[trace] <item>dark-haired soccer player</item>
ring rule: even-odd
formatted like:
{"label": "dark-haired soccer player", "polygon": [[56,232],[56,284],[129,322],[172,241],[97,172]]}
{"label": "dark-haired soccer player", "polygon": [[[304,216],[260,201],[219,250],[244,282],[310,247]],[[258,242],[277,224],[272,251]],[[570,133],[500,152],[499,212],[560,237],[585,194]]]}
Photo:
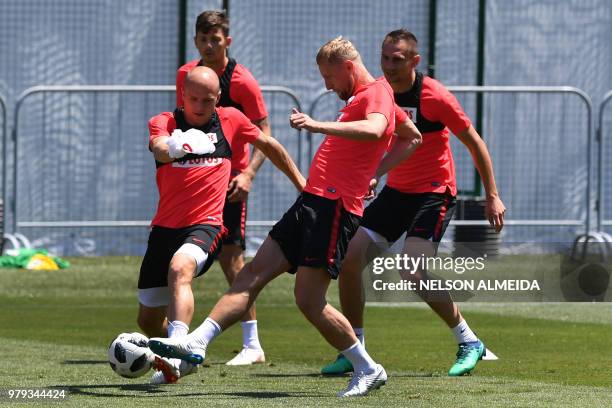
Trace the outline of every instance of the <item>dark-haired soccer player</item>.
{"label": "dark-haired soccer player", "polygon": [[[201,13],[196,19],[194,43],[199,52],[201,58],[189,62],[178,69],[176,80],[177,107],[183,105],[181,90],[185,76],[195,66],[205,66],[214,70],[220,78],[221,94],[219,105],[225,107],[231,106],[241,111],[258,127],[267,135],[271,135],[265,103],[258,83],[248,69],[229,56],[227,51],[232,42],[232,38],[229,34],[229,19],[224,12],[208,10]],[[245,236],[247,213],[247,201],[252,182],[265,157],[257,148],[253,148],[253,153],[249,162],[249,144],[237,140],[232,148],[232,174],[229,185],[227,198],[223,211],[223,219],[227,234],[224,238],[221,252],[218,258],[227,280],[230,285],[244,265]],[[265,362],[265,356],[258,335],[255,304],[244,315],[241,322],[243,342],[242,350],[231,360],[226,363],[229,365],[246,365]]]}

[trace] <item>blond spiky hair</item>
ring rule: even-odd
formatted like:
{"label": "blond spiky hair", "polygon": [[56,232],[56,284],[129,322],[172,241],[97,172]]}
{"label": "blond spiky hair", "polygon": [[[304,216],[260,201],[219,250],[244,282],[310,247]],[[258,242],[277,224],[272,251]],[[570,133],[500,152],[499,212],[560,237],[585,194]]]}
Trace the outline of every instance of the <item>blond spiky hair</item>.
{"label": "blond spiky hair", "polygon": [[316,60],[318,64],[322,62],[333,63],[343,60],[360,60],[360,54],[351,42],[341,36],[329,41],[322,46],[317,53]]}

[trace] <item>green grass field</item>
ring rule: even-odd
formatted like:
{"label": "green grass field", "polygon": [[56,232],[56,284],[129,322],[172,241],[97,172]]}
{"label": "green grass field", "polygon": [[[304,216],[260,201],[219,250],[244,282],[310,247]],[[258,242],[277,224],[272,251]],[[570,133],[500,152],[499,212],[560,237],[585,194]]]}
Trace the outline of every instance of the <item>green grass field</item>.
{"label": "green grass field", "polygon": [[[261,340],[268,360],[265,365],[232,369],[223,365],[241,346],[240,328],[231,328],[210,347],[205,368],[174,385],[148,386],[149,375],[133,380],[126,380],[113,373],[106,361],[107,346],[118,333],[138,330],[135,320],[137,308],[136,284],[140,257],[71,258],[72,267],[64,271],[48,272],[1,269],[0,274],[0,342],[3,351],[0,389],[32,387],[64,387],[71,395],[62,405],[85,407],[94,406],[148,407],[221,405],[226,406],[346,406],[349,402],[338,400],[334,394],[346,385],[348,377],[324,378],[318,375],[320,367],[334,357],[335,353],[301,315],[293,303],[293,278],[288,275],[279,278],[263,291],[258,301],[258,316]],[[505,406],[545,407],[556,406],[612,406],[612,304],[553,304],[465,304],[462,309],[470,324],[501,360],[481,362],[470,377],[452,378],[444,376],[457,351],[452,335],[440,320],[422,304],[367,307],[366,330],[367,346],[371,354],[386,367],[390,377],[387,386],[359,400],[359,404],[371,406]],[[227,287],[221,272],[216,266],[195,284],[197,310],[193,326],[198,324]],[[337,286],[333,284],[328,298],[337,304]],[[7,399],[1,399],[0,406],[9,404]],[[45,406],[47,402],[28,402]]]}

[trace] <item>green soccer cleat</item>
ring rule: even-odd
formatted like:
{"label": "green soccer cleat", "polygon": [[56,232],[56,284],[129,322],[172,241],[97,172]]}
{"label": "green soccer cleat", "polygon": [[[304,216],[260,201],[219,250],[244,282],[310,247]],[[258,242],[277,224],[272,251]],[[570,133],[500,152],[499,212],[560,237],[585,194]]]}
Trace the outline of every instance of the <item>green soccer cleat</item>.
{"label": "green soccer cleat", "polygon": [[351,363],[343,354],[339,354],[337,358],[334,362],[329,364],[321,369],[321,374],[326,375],[340,375],[354,371],[353,367]]}
{"label": "green soccer cleat", "polygon": [[180,359],[185,361],[194,365],[198,365],[203,363],[205,356],[205,350],[203,349],[194,347],[188,343],[183,343],[181,337],[177,337],[173,338],[151,338],[148,343],[149,349],[159,356],[169,358]]}
{"label": "green soccer cleat", "polygon": [[461,376],[469,373],[474,369],[478,361],[482,359],[486,349],[483,343],[479,339],[478,341],[459,344],[459,349],[457,353],[457,358],[455,362],[448,372],[448,376]]}

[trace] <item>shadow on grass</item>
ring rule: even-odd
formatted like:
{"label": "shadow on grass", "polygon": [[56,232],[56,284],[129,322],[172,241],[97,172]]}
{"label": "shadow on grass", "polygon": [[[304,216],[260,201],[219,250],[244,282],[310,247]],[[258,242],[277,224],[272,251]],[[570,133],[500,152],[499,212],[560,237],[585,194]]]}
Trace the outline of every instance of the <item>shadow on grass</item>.
{"label": "shadow on grass", "polygon": [[[263,399],[288,398],[319,397],[325,397],[325,395],[315,393],[303,392],[273,392],[269,391],[251,392],[246,391],[242,392],[238,391],[234,392],[175,392],[177,388],[172,386],[145,384],[129,384],[96,384],[74,385],[57,385],[49,387],[51,388],[68,390],[69,395],[75,396],[78,395],[107,398],[115,398],[119,397],[128,398],[153,397],[197,397],[216,398],[229,397]],[[126,394],[122,392],[130,392],[133,394]]]}
{"label": "shadow on grass", "polygon": [[[272,378],[323,378],[324,376],[318,373],[294,373],[296,374],[288,373],[281,374],[279,373],[255,373],[249,375],[253,377]],[[344,377],[349,375],[339,375],[334,377]]]}
{"label": "shadow on grass", "polygon": [[60,364],[65,365],[85,365],[108,364],[108,360],[65,360]]}
{"label": "shadow on grass", "polygon": [[[277,373],[255,373],[249,375],[253,377],[272,378],[347,378],[351,377],[352,373],[338,374],[325,375],[318,373],[283,373],[285,374]],[[388,377],[407,378],[422,378],[441,377],[441,375],[437,373],[425,372],[399,372],[395,373],[391,372]]]}
{"label": "shadow on grass", "polygon": [[400,378],[427,378],[444,377],[447,375],[443,375],[439,373],[425,372],[392,372],[388,373],[388,375],[391,379],[391,377]]}
{"label": "shadow on grass", "polygon": [[[67,389],[70,395],[84,395],[98,397],[133,397],[147,395],[157,395],[164,394],[175,395],[166,390],[156,385],[148,384],[134,384],[127,383],[123,384],[95,384],[73,385],[60,385],[52,386],[51,388]],[[134,395],[127,395],[118,392],[120,391],[125,391],[134,392]],[[111,393],[110,390],[116,391]],[[109,390],[108,393],[104,390]]]}

